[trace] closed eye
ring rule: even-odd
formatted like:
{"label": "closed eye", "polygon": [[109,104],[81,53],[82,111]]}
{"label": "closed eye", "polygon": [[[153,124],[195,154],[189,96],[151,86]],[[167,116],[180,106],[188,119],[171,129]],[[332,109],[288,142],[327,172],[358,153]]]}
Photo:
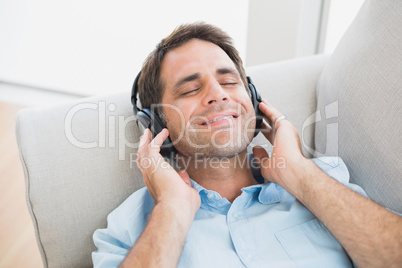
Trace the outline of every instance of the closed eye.
{"label": "closed eye", "polygon": [[237,83],[235,82],[232,82],[228,83],[221,83],[221,85],[237,85]]}
{"label": "closed eye", "polygon": [[195,88],[197,89],[190,90],[185,92],[180,95],[184,96],[190,94],[199,90],[199,88]]}

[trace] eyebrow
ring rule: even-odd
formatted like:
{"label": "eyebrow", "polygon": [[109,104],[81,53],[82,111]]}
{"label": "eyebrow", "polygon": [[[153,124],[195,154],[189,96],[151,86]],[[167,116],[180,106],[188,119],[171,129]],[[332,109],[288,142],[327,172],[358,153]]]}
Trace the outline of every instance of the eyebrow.
{"label": "eyebrow", "polygon": [[220,68],[218,69],[217,69],[216,73],[220,75],[229,74],[231,74],[237,77],[239,77],[239,75],[236,69],[230,68]]}
{"label": "eyebrow", "polygon": [[199,79],[201,75],[198,73],[196,73],[185,77],[181,79],[177,82],[174,84],[173,88],[176,89],[180,88],[183,85],[189,82]]}

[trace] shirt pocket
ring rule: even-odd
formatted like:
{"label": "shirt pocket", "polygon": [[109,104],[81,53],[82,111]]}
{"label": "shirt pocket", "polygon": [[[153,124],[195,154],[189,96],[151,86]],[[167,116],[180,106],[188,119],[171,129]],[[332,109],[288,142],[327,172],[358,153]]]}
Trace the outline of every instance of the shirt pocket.
{"label": "shirt pocket", "polygon": [[295,262],[297,267],[353,267],[350,259],[340,244],[321,222],[317,218],[301,224],[297,225],[276,233],[275,236],[291,259]]}

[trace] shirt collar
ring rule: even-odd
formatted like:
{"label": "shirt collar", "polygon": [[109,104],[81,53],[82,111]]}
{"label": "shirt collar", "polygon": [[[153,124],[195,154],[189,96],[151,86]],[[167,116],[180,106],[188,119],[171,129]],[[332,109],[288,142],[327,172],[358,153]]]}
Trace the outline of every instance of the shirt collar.
{"label": "shirt collar", "polygon": [[[282,196],[281,192],[284,191],[279,185],[266,181],[264,183],[250,186],[242,188],[242,191],[252,195],[258,194],[258,201],[262,204],[268,205],[271,204],[281,202],[281,196]],[[210,190],[205,189],[204,187],[198,184],[198,183],[191,179],[191,186],[200,194],[202,203],[217,203],[217,202],[221,203],[221,200],[225,200],[228,202],[226,198],[222,198],[217,192]]]}
{"label": "shirt collar", "polygon": [[278,185],[273,183],[267,182],[265,182],[258,197],[259,202],[263,204],[269,205],[270,204],[277,203],[281,202],[281,197],[280,190],[283,188],[279,188],[277,187]]}

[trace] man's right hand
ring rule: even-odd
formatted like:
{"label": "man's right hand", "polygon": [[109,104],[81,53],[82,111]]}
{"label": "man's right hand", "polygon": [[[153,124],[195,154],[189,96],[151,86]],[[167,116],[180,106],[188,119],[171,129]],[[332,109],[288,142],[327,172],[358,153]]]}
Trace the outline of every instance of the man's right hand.
{"label": "man's right hand", "polygon": [[150,130],[146,129],[140,139],[139,145],[139,149],[137,153],[137,164],[143,176],[144,182],[155,202],[156,207],[158,205],[168,206],[172,208],[176,207],[181,215],[177,215],[184,218],[182,220],[191,220],[191,222],[200,206],[200,197],[197,191],[191,187],[190,179],[186,171],[183,170],[176,172],[171,165],[164,160],[160,153],[160,148],[164,140],[168,137],[169,133],[167,129],[163,129],[152,141],[152,135]]}
{"label": "man's right hand", "polygon": [[191,187],[190,179],[187,173],[183,171],[176,172],[163,158],[160,153],[160,147],[169,134],[166,128],[153,139],[150,130],[146,129],[142,137],[140,138],[139,149],[137,153],[137,164],[144,178],[144,182],[155,202],[155,205],[153,209],[147,225],[141,235],[120,266],[121,267],[176,267],[179,260],[186,237],[201,202],[200,197],[197,191]]}

